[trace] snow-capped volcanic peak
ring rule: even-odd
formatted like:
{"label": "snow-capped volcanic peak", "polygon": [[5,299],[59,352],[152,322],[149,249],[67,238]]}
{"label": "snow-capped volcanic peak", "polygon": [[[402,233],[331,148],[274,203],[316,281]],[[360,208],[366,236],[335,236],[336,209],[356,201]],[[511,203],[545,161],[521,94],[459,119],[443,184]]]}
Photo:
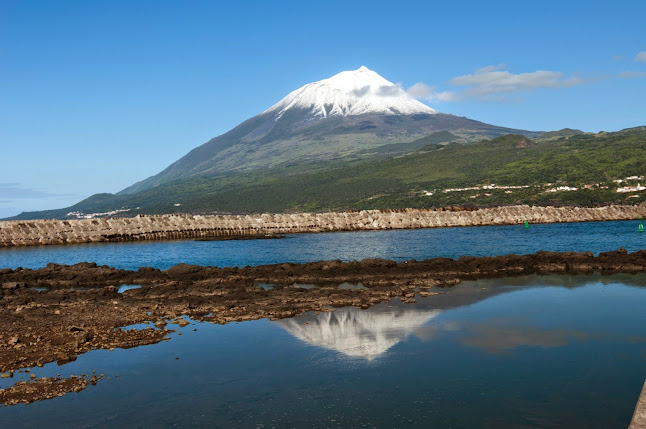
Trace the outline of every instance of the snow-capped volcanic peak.
{"label": "snow-capped volcanic peak", "polygon": [[294,108],[310,110],[313,115],[318,117],[359,115],[371,113],[380,114],[402,114],[406,115],[420,113],[433,114],[438,112],[416,100],[399,86],[385,79],[375,72],[363,66],[356,70],[341,72],[327,79],[308,84],[292,92],[263,113],[276,112],[278,119],[288,110]]}

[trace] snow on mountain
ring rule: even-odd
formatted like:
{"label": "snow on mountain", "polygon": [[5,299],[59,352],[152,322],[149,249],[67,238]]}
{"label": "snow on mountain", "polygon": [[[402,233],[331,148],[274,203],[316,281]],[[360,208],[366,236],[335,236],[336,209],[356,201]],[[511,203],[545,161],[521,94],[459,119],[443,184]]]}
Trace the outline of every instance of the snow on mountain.
{"label": "snow on mountain", "polygon": [[438,112],[415,99],[400,87],[385,79],[375,72],[363,66],[356,70],[340,72],[330,78],[308,84],[292,92],[276,104],[262,113],[276,113],[275,119],[279,119],[287,111],[294,108],[310,110],[314,117],[323,118],[330,116],[344,116],[368,114],[408,115],[420,113],[433,114]]}
{"label": "snow on mountain", "polygon": [[119,194],[132,194],[174,181],[230,172],[264,171],[270,168],[313,163],[385,156],[387,154],[406,153],[419,149],[413,142],[440,131],[447,131],[461,141],[472,142],[508,134],[523,134],[530,137],[537,134],[521,130],[499,127],[462,117],[440,113],[415,99],[398,85],[392,83],[364,66],[356,70],[341,72],[327,79],[308,84],[292,92],[276,104],[260,114],[248,119],[229,131],[197,147],[162,171],[123,190]]}

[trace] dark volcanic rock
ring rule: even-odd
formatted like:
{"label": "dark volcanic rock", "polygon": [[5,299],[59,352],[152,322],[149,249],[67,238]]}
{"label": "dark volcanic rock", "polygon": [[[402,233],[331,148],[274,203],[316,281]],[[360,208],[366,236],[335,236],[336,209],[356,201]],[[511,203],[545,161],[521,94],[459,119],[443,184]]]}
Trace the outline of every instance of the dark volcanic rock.
{"label": "dark volcanic rock", "polygon": [[[288,317],[308,311],[329,311],[330,307],[354,306],[364,308],[397,297],[403,297],[405,302],[413,302],[417,293],[426,297],[440,292],[434,288],[449,287],[467,279],[523,275],[538,273],[646,272],[646,251],[631,253],[621,249],[594,257],[591,253],[568,252],[564,253],[542,251],[532,255],[511,255],[492,257],[437,258],[423,261],[396,262],[382,259],[367,259],[359,262],[323,261],[304,264],[280,264],[240,268],[219,268],[180,264],[165,271],[144,267],[136,271],[121,270],[89,263],[83,263],[69,266],[52,264],[37,270],[0,270],[0,360],[0,370],[5,371],[34,366],[54,361],[65,362],[84,352],[97,348],[127,348],[162,341],[170,331],[165,329],[169,320],[180,323],[181,316],[218,323],[266,318],[274,319]],[[156,329],[122,330],[116,328],[146,322],[154,323]],[[116,285],[123,283],[143,285],[122,294],[116,293]],[[365,285],[363,289],[339,289],[338,285],[345,282]],[[293,287],[294,284],[313,284],[319,287],[309,289]],[[257,283],[275,284],[271,290],[264,290]],[[35,291],[32,287],[47,287],[45,292]]]}

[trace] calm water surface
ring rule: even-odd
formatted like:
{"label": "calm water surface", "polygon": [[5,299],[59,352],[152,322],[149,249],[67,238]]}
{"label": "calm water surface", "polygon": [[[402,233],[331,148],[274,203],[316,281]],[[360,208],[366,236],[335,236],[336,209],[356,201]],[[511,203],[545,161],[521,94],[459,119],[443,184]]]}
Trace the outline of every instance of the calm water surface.
{"label": "calm water surface", "polygon": [[[221,326],[196,322],[172,335],[170,342],[127,350],[95,351],[82,356],[76,361],[59,367],[54,363],[33,370],[38,377],[89,373],[93,370],[111,377],[80,393],[43,402],[0,409],[0,427],[391,427],[504,428],[511,427],[626,428],[646,374],[646,275],[594,276],[535,276],[464,283],[414,304],[384,303],[367,310],[345,309],[272,322],[263,320]],[[539,250],[601,252],[624,247],[630,251],[646,248],[646,235],[637,233],[637,222],[597,222],[548,225],[485,227],[290,235],[281,240],[203,242],[177,241],[0,249],[0,267],[41,267],[50,262],[70,264],[86,260],[130,270],[146,265],[164,269],[181,262],[201,265],[238,266],[337,259],[352,261],[375,256],[395,260],[533,253]],[[24,374],[0,381],[0,389],[28,376]]]}
{"label": "calm water surface", "polygon": [[[33,369],[38,377],[96,372],[114,377],[79,393],[43,402],[0,409],[1,427],[90,427],[109,428],[132,427],[361,427],[516,428],[521,427],[604,428],[627,428],[646,373],[646,275],[534,276],[463,283],[438,295],[418,300],[418,304],[384,303],[363,311],[351,308],[271,322],[267,320],[221,325],[194,323],[172,335],[171,341],[127,350],[93,351],[60,368],[55,364]],[[17,378],[0,380],[4,388]]]}
{"label": "calm water surface", "polygon": [[597,253],[624,247],[630,251],[646,248],[646,234],[639,234],[637,221],[622,221],[533,225],[527,231],[521,226],[504,226],[350,232],[288,235],[286,239],[274,240],[213,241],[175,241],[128,243],[114,243],[31,247],[8,249],[0,249],[0,268],[7,267],[40,268],[51,262],[70,264],[86,261],[127,269],[136,269],[141,266],[150,266],[162,269],[181,263],[216,266],[239,266],[291,262],[298,263],[325,260],[358,260],[377,257],[401,261],[413,258],[420,260],[437,257],[458,257],[463,255],[488,256],[507,254],[529,254],[540,250],[563,251],[591,251]]}

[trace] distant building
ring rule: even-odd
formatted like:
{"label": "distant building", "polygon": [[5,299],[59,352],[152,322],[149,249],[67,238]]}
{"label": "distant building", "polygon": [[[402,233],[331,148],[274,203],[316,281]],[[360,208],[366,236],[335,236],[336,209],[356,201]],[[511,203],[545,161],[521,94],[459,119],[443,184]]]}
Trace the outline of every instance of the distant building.
{"label": "distant building", "polygon": [[641,185],[639,182],[637,186],[629,186],[621,187],[617,189],[617,192],[621,193],[638,192],[644,190],[646,190],[646,187]]}
{"label": "distant building", "polygon": [[558,186],[560,187],[556,187],[548,189],[544,192],[554,193],[552,192],[567,191],[575,191],[579,189],[575,187],[563,186]]}

